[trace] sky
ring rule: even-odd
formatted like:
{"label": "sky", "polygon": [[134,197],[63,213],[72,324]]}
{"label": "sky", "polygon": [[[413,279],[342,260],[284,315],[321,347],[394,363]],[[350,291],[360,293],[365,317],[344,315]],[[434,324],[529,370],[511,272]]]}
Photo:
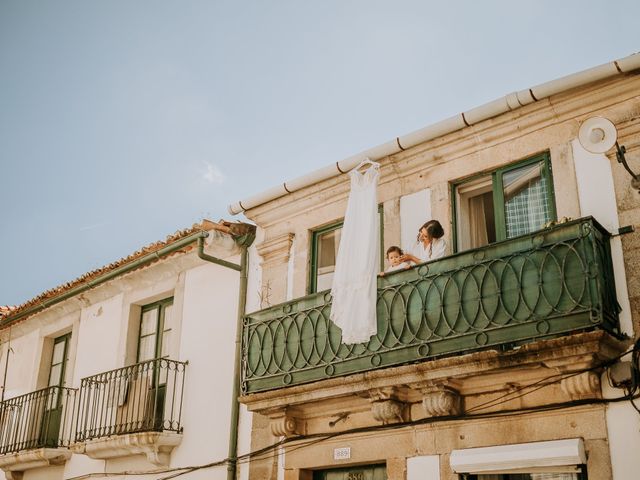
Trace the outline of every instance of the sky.
{"label": "sky", "polygon": [[507,94],[629,55],[640,50],[640,3],[636,0],[608,2],[563,0],[511,1],[242,0],[230,1],[165,0],[139,1],[0,0],[0,305],[16,305],[204,219],[244,220],[227,213],[227,205],[319,168]]}

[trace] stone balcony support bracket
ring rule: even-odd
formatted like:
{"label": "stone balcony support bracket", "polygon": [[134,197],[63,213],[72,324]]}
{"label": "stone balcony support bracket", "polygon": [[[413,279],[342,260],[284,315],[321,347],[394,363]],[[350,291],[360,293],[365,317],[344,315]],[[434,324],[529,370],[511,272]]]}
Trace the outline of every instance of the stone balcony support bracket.
{"label": "stone balcony support bracket", "polygon": [[427,417],[438,417],[459,415],[462,411],[462,398],[457,390],[448,385],[440,384],[422,383],[411,387],[419,390],[422,394],[423,399],[422,403]]}
{"label": "stone balcony support bracket", "polygon": [[303,423],[298,419],[289,411],[285,408],[281,409],[275,409],[264,413],[270,420],[271,433],[277,437],[290,437],[302,434],[303,427]]}
{"label": "stone balcony support bracket", "polygon": [[4,472],[8,480],[22,480],[24,471],[54,465],[62,465],[71,457],[72,452],[65,448],[42,448],[10,454],[0,456],[0,467]]}
{"label": "stone balcony support bracket", "polygon": [[405,403],[398,398],[398,390],[394,387],[386,387],[382,388],[372,389],[367,392],[371,403],[371,413],[375,420],[380,422],[385,425],[390,423],[408,421],[406,417],[408,410]]}
{"label": "stone balcony support bracket", "polygon": [[182,440],[182,434],[170,432],[143,432],[123,435],[119,435],[91,440],[75,444],[71,447],[74,453],[83,454],[95,459],[106,459],[144,454],[149,462],[157,466],[168,467],[171,452]]}
{"label": "stone balcony support bracket", "polygon": [[561,380],[561,389],[573,400],[577,400],[601,398],[600,377],[595,371],[588,371],[569,376]]}

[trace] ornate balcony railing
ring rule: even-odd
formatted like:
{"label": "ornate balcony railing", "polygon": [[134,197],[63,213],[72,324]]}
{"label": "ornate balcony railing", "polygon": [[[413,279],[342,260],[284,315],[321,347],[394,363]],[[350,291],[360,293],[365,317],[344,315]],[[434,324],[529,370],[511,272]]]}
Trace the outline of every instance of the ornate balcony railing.
{"label": "ornate balcony railing", "polygon": [[608,232],[592,219],[588,217],[480,248],[463,252],[380,278],[378,282],[377,307],[377,333],[367,343],[348,345],[341,344],[341,330],[330,321],[331,295],[325,291],[256,312],[245,317],[243,331],[243,393],[262,391],[353,373],[413,362],[495,346],[509,346],[576,331],[598,328],[618,334],[618,306],[616,300]]}
{"label": "ornate balcony railing", "polygon": [[39,390],[3,401],[0,405],[0,454],[5,454],[42,448],[48,448],[67,447],[72,441],[72,423],[77,389],[53,386]]}
{"label": "ornate balcony railing", "polygon": [[81,380],[77,425],[75,440],[77,442],[114,435],[154,431],[165,431],[182,432],[181,416],[186,363],[160,358],[98,374]]}

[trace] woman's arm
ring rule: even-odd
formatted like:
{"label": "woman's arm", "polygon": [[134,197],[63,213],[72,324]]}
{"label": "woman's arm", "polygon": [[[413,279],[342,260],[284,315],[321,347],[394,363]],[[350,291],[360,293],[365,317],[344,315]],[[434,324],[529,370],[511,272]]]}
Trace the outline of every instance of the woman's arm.
{"label": "woman's arm", "polygon": [[400,257],[400,261],[403,262],[412,262],[417,264],[422,263],[422,260],[415,256],[414,255],[405,253],[405,254]]}

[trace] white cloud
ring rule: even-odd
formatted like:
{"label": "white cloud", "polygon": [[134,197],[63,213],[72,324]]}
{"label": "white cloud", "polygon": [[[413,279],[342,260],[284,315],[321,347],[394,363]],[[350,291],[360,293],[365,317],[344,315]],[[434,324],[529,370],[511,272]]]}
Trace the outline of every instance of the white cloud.
{"label": "white cloud", "polygon": [[203,180],[211,184],[217,184],[219,185],[225,182],[226,178],[224,174],[220,170],[218,167],[209,162],[204,162],[205,170],[202,176]]}
{"label": "white cloud", "polygon": [[106,222],[103,222],[99,223],[82,226],[79,229],[79,231],[86,231],[95,229],[100,228],[106,225]]}

